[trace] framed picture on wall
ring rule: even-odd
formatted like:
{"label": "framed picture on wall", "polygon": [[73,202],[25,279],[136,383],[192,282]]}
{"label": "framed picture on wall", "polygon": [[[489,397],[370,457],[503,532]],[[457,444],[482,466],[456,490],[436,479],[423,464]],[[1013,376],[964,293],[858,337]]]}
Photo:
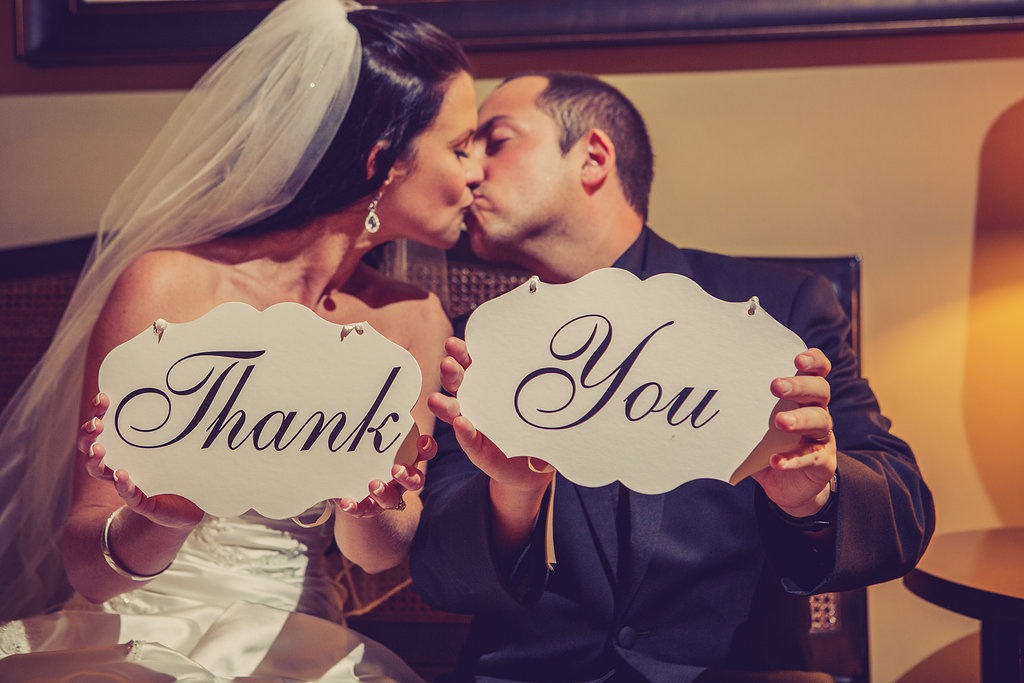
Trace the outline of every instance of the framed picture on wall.
{"label": "framed picture on wall", "polygon": [[[373,4],[422,17],[454,35],[470,51],[528,49],[542,47],[658,44],[924,32],[1020,29],[1024,24],[1024,0],[838,0],[827,2],[806,0],[556,0],[375,0]],[[16,49],[18,58],[32,64],[119,63],[146,63],[168,61],[199,61],[213,59],[244,36],[276,4],[274,0],[16,0]]]}

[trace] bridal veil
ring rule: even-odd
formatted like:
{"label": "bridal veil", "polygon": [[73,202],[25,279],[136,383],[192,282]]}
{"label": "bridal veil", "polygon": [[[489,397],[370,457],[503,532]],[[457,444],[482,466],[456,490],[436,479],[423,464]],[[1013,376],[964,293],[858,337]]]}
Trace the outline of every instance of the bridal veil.
{"label": "bridal veil", "polygon": [[306,181],[336,133],[352,99],[362,59],[358,32],[345,16],[350,6],[337,0],[287,0],[276,7],[259,26],[215,63],[184,99],[132,172],[115,192],[101,218],[95,243],[50,347],[0,415],[0,595],[0,621],[56,608],[68,592],[59,550],[60,531],[68,505],[85,353],[92,329],[112,287],[126,266],[146,251],[205,242],[262,219],[287,204]]}

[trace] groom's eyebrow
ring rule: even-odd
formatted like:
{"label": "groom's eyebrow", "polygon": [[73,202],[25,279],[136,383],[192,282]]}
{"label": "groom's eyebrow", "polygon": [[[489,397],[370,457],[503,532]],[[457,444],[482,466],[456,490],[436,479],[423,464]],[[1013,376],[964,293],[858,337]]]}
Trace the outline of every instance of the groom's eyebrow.
{"label": "groom's eyebrow", "polygon": [[497,115],[480,124],[475,132],[474,139],[479,139],[487,136],[496,124],[506,117],[502,115]]}

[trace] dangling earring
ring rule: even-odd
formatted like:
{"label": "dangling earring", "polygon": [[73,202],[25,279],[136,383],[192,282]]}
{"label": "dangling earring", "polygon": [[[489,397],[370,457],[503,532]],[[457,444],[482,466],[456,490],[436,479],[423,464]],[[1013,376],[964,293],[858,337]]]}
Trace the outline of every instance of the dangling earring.
{"label": "dangling earring", "polygon": [[376,212],[379,203],[382,197],[383,190],[380,190],[374,197],[368,207],[368,213],[364,221],[364,227],[367,232],[373,234],[378,232],[381,226],[381,222]]}

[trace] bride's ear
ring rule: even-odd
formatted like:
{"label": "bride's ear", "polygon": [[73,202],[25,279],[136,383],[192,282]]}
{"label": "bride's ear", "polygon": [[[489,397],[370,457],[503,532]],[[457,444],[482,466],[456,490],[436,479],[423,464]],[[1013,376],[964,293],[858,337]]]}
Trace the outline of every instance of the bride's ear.
{"label": "bride's ear", "polygon": [[378,141],[373,147],[368,155],[366,173],[366,178],[369,179],[375,175],[376,169],[377,156],[386,146],[383,141]]}
{"label": "bride's ear", "polygon": [[[376,172],[376,164],[378,155],[382,150],[387,149],[387,145],[383,140],[374,145],[370,152],[367,162],[367,179],[372,178]],[[404,175],[408,172],[408,164],[401,160],[396,160],[392,165],[388,172],[384,185],[388,184],[397,177]]]}

